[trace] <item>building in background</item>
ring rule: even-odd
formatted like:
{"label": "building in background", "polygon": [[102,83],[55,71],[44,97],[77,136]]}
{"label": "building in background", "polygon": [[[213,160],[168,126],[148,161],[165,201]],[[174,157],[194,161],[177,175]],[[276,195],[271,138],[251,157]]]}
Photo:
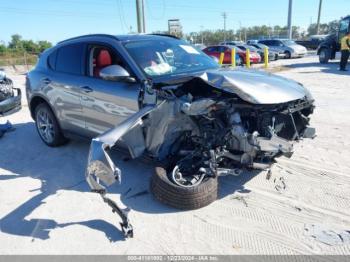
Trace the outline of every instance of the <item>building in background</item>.
{"label": "building in background", "polygon": [[174,35],[180,38],[183,36],[182,27],[180,20],[181,19],[169,19],[168,22],[168,28],[169,34]]}

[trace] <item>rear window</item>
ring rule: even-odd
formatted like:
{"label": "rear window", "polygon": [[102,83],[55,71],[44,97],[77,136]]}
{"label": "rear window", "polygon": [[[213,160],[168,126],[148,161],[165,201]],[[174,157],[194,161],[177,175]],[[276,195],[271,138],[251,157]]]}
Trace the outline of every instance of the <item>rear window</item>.
{"label": "rear window", "polygon": [[[55,66],[55,70],[59,72],[77,75],[82,75],[84,71],[83,65],[84,65],[84,44],[71,44],[73,45],[68,45],[60,48],[57,50],[57,54]],[[50,60],[49,58],[49,62],[50,64]]]}
{"label": "rear window", "polygon": [[48,63],[49,67],[53,70],[55,70],[56,66],[57,50],[55,51],[48,56]]}

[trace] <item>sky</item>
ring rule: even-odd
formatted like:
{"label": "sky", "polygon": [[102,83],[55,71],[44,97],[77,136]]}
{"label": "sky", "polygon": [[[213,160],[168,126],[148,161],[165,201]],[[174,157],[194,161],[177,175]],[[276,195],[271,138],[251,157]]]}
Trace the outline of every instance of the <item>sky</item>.
{"label": "sky", "polygon": [[[137,30],[136,15],[136,0],[0,0],[0,22],[1,28],[0,41],[8,42],[13,34],[20,34],[24,39],[41,40],[47,40],[53,43],[75,36],[95,33],[124,34]],[[259,25],[279,25],[283,26],[287,24],[288,0],[174,0],[145,0],[146,32],[167,31],[167,19],[180,18],[184,33],[188,33],[193,31],[222,29],[224,24],[222,15],[223,11],[227,13],[226,28],[236,30],[240,27]],[[299,26],[306,29],[311,22],[316,23],[319,0],[293,0],[293,25]],[[350,0],[323,0],[321,22],[328,22],[350,14]]]}

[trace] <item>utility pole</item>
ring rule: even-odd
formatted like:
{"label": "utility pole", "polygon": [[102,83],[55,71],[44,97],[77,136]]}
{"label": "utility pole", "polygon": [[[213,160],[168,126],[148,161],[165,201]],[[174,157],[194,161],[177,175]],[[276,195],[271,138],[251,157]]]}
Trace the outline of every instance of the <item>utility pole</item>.
{"label": "utility pole", "polygon": [[319,0],[319,6],[318,15],[317,26],[317,30],[316,34],[319,34],[320,26],[321,8],[322,10],[322,0]]}
{"label": "utility pole", "polygon": [[144,0],[136,0],[136,4],[137,20],[137,27],[138,33],[145,33],[145,24],[144,7]]}
{"label": "utility pole", "polygon": [[201,30],[201,42],[202,46],[203,44],[204,40],[203,42],[204,38],[203,33],[203,27],[204,29],[203,25],[200,26]]}
{"label": "utility pole", "polygon": [[240,27],[239,32],[240,32],[239,35],[239,39],[241,42],[242,38],[242,25],[240,20],[239,23],[239,29]]}
{"label": "utility pole", "polygon": [[289,1],[288,16],[288,38],[291,39],[292,39],[292,7],[293,3],[292,2],[294,1],[290,0]]}
{"label": "utility pole", "polygon": [[228,13],[224,12],[223,11],[222,16],[224,20],[224,41],[226,41],[226,24],[227,14]]}

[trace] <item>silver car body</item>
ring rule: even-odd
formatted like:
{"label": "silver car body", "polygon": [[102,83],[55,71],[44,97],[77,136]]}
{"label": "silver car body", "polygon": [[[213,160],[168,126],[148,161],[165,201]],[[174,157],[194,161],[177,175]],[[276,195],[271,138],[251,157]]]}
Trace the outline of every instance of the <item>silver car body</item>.
{"label": "silver car body", "polygon": [[[121,144],[129,149],[131,157],[136,158],[147,152],[156,159],[163,159],[170,155],[171,148],[184,132],[190,132],[196,137],[202,133],[195,119],[203,116],[203,121],[211,121],[210,113],[219,109],[225,116],[229,127],[230,148],[243,153],[235,156],[223,147],[217,153],[219,158],[227,158],[252,167],[266,169],[266,164],[253,162],[260,151],[270,157],[280,154],[291,155],[293,145],[286,139],[277,136],[274,130],[279,128],[273,117],[271,126],[268,126],[271,137],[261,136],[257,132],[247,135],[239,110],[249,109],[255,112],[262,108],[273,108],[272,113],[282,107],[284,116],[292,120],[295,129],[291,141],[300,136],[291,114],[298,113],[306,108],[313,108],[313,98],[307,89],[297,82],[257,70],[231,69],[223,69],[214,64],[216,68],[151,79],[141,69],[122,44],[128,41],[137,41],[150,40],[159,41],[170,38],[165,36],[147,35],[118,36],[102,35],[90,35],[67,40],[44,52],[35,68],[28,74],[26,88],[28,103],[33,117],[37,104],[47,103],[57,119],[60,128],[66,136],[75,135],[92,138],[86,173],[86,178],[92,190],[101,194],[103,198],[123,219],[122,227],[127,233],[132,231],[125,213],[111,200],[105,197],[105,187],[121,180],[121,172],[109,155],[109,151],[115,144]],[[117,52],[129,70],[130,79],[123,73],[123,81],[110,81],[89,76],[85,65],[86,57],[82,57],[82,67],[79,75],[57,72],[50,64],[51,55],[61,48],[70,45],[87,45],[96,43],[109,47]],[[199,99],[192,95],[190,91],[182,95],[174,94],[188,84],[197,91],[206,89],[213,93],[222,95],[223,99],[213,99],[201,94]],[[185,42],[181,42],[182,48],[196,54],[201,51],[192,50]],[[107,77],[114,67],[107,67],[99,74]],[[220,168],[215,173],[233,173],[227,168]],[[211,149],[212,161],[216,161],[214,151]],[[205,172],[216,165],[212,163],[209,169],[204,167]],[[306,117],[300,121],[306,121],[305,127],[309,122]]]}
{"label": "silver car body", "polygon": [[286,54],[289,53],[291,58],[298,57],[302,57],[306,55],[308,50],[304,47],[295,43],[294,41],[282,39],[268,39],[266,40],[259,40],[259,44],[260,43],[267,45],[271,50]]}

